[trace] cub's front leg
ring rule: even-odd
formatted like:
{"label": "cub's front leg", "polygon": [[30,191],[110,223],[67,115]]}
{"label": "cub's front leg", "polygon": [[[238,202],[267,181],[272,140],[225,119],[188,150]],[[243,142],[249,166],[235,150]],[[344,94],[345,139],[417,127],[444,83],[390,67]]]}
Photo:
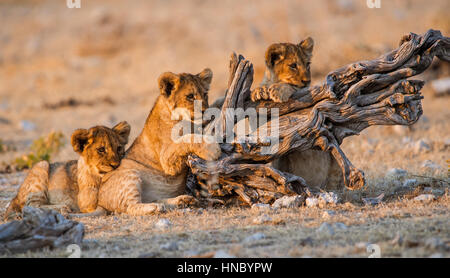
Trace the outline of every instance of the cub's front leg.
{"label": "cub's front leg", "polygon": [[265,100],[271,100],[275,102],[284,102],[288,101],[292,94],[296,92],[297,87],[286,83],[275,83],[270,85],[265,85],[257,88],[252,91],[251,96],[252,101]]}
{"label": "cub's front leg", "polygon": [[216,142],[205,142],[205,138],[201,135],[195,134],[189,134],[183,136],[162,150],[160,154],[160,163],[165,173],[172,176],[182,173],[186,168],[186,159],[189,154],[196,154],[201,158],[208,161],[216,160],[220,157],[221,153],[220,145]]}

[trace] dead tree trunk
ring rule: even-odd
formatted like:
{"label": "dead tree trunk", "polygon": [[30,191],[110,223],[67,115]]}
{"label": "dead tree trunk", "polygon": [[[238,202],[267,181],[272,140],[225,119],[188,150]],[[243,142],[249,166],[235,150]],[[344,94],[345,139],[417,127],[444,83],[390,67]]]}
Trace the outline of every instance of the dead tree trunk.
{"label": "dead tree trunk", "polygon": [[442,36],[439,31],[431,30],[420,36],[412,33],[403,37],[398,48],[374,60],[357,62],[331,72],[321,86],[298,89],[288,102],[280,103],[268,101],[253,102],[249,99],[250,89],[253,79],[253,65],[241,56],[232,55],[230,65],[230,76],[227,93],[220,117],[216,118],[203,131],[223,138],[234,131],[225,124],[231,122],[236,125],[235,117],[227,108],[257,109],[266,108],[269,115],[275,107],[279,112],[279,126],[273,118],[259,125],[251,134],[270,134],[271,129],[279,128],[279,144],[268,147],[266,143],[260,141],[253,143],[236,139],[232,142],[221,144],[223,154],[217,162],[207,163],[198,157],[192,156],[187,160],[193,174],[188,180],[187,187],[194,196],[226,200],[238,198],[248,204],[257,202],[270,203],[284,195],[301,194],[309,192],[304,180],[300,177],[274,169],[269,162],[294,150],[301,151],[318,148],[323,151],[329,151],[341,167],[345,185],[351,189],[361,188],[365,185],[364,173],[353,166],[340,147],[345,137],[358,134],[370,125],[410,125],[416,122],[422,114],[420,89],[425,85],[423,81],[406,79],[422,72],[430,66],[434,56],[446,61],[450,61],[450,38]]}

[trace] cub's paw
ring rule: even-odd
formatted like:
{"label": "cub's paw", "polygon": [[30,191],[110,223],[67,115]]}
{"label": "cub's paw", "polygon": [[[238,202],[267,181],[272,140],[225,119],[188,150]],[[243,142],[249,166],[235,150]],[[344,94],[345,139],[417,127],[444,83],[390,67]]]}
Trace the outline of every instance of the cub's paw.
{"label": "cub's paw", "polygon": [[266,86],[261,86],[263,87],[258,87],[254,89],[251,93],[250,97],[253,102],[255,102],[261,100],[265,100],[269,99],[269,95],[268,90]]}
{"label": "cub's paw", "polygon": [[198,206],[199,202],[197,199],[192,196],[186,195],[181,195],[174,198],[167,199],[167,204],[170,206],[178,208],[183,208],[191,206]]}
{"label": "cub's paw", "polygon": [[279,102],[279,103],[288,101],[289,99],[296,90],[297,89],[293,86],[289,84],[280,83],[276,83],[271,85],[268,89],[269,97],[269,99],[275,102]]}
{"label": "cub's paw", "polygon": [[211,142],[213,143],[204,143],[198,147],[200,148],[194,152],[201,158],[208,161],[212,161],[216,160],[220,157],[221,153],[221,149],[219,144],[215,142]]}

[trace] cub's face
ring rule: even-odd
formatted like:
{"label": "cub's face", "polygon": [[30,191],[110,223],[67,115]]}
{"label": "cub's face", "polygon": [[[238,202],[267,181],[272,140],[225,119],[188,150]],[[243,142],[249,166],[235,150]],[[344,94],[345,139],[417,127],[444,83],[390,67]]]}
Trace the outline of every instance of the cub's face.
{"label": "cub's face", "polygon": [[272,80],[275,82],[279,82],[286,83],[300,87],[304,87],[309,85],[311,80],[310,68],[310,64],[314,42],[312,38],[309,37],[298,44],[284,43],[278,43],[270,45],[265,54],[266,65],[271,74]]}
{"label": "cub's face", "polygon": [[161,96],[171,112],[176,110],[193,120],[194,118],[194,101],[201,101],[201,105],[197,108],[203,112],[208,108],[208,94],[209,88],[212,78],[212,71],[208,68],[195,75],[186,73],[176,74],[170,72],[166,72],[161,75],[158,80]]}
{"label": "cub's face", "polygon": [[125,145],[127,144],[130,131],[130,125],[125,121],[115,125],[112,129],[104,126],[97,126],[93,127],[88,130],[84,129],[77,129],[72,135],[71,141],[74,151],[80,154],[83,158],[86,164],[93,170],[102,175],[115,169],[120,165],[120,162],[125,153]]}

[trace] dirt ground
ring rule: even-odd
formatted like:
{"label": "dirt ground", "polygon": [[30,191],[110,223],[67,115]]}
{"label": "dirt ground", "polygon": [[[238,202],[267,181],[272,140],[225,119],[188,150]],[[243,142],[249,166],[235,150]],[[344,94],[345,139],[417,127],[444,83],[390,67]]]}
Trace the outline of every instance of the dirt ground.
{"label": "dirt ground", "polygon": [[[110,126],[125,119],[132,125],[131,139],[138,135],[158,93],[156,79],[164,71],[197,73],[207,66],[214,71],[210,101],[222,95],[226,86],[228,59],[232,51],[242,54],[255,65],[255,85],[262,79],[264,68],[264,51],[270,43],[283,41],[298,42],[307,36],[313,37],[316,43],[312,63],[313,84],[320,84],[328,72],[351,62],[374,58],[397,46],[401,36],[410,32],[422,33],[431,28],[440,30],[444,35],[450,35],[449,0],[381,1],[381,8],[368,9],[364,1],[303,1],[287,0],[215,1],[111,0],[105,1],[81,0],[81,9],[67,9],[65,1],[5,0],[0,2],[0,141],[7,149],[0,152],[0,163],[9,163],[15,158],[27,152],[32,141],[52,131],[61,131],[65,136],[67,144],[51,161],[59,161],[76,158],[68,141],[74,129],[101,124]],[[354,165],[364,171],[367,179],[367,187],[357,191],[339,190],[340,203],[334,206],[259,211],[248,208],[233,208],[183,209],[156,216],[134,217],[123,215],[79,218],[87,230],[82,247],[82,257],[179,257],[202,256],[269,257],[368,257],[367,244],[378,244],[382,257],[450,257],[449,169],[450,163],[450,96],[436,97],[430,84],[434,79],[450,77],[450,65],[436,62],[428,71],[416,78],[425,80],[423,107],[424,113],[420,120],[411,127],[371,127],[358,136],[349,137],[341,146]],[[0,215],[27,174],[23,172],[0,174]],[[45,250],[14,255],[21,257],[68,257],[66,250]],[[375,197],[385,193],[382,203],[375,206],[365,205],[362,198]],[[413,200],[421,194],[433,194],[434,200],[428,202]],[[388,172],[392,168],[405,169],[406,173],[394,177]],[[162,217],[172,223],[163,229],[157,224]],[[57,103],[71,99],[76,101],[59,108]]]}

